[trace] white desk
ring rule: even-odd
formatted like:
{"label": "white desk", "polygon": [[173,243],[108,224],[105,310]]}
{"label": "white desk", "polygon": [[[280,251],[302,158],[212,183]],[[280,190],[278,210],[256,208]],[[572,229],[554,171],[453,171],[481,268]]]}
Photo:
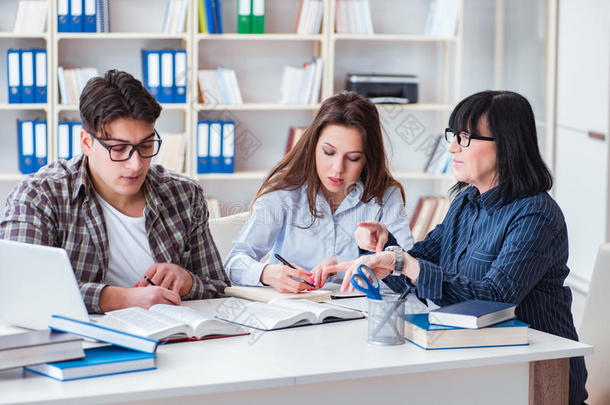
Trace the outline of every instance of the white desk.
{"label": "white desk", "polygon": [[[0,403],[76,403],[80,404],[126,402],[147,404],[174,403],[274,404],[349,403],[376,404],[381,400],[414,403],[522,404],[528,403],[530,364],[549,364],[541,361],[593,354],[591,346],[530,329],[530,345],[515,347],[426,351],[408,343],[399,346],[383,347],[366,344],[366,319],[282,330],[255,335],[204,341],[169,344],[158,348],[157,370],[132,373],[67,382],[58,382],[48,378],[16,370],[0,371]],[[189,302],[192,308],[208,308],[216,302]],[[564,385],[566,359],[562,365]]]}

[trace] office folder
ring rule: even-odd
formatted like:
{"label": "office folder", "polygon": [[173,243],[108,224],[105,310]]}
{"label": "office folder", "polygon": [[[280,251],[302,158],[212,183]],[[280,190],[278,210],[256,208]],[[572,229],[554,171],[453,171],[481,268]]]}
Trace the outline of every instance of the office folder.
{"label": "office folder", "polygon": [[8,90],[8,103],[21,103],[21,80],[20,57],[20,51],[15,49],[8,49],[7,54],[7,62]]}
{"label": "office folder", "polygon": [[260,34],[264,33],[265,9],[265,0],[252,0],[252,33],[256,34]]}
{"label": "office folder", "polygon": [[187,72],[186,65],[186,50],[175,50],[174,53],[174,98],[173,102],[178,103],[186,103],[186,76]]}
{"label": "office folder", "polygon": [[83,0],[84,16],[83,19],[83,32],[88,32],[93,33],[97,31],[97,23],[96,4],[96,0]]}
{"label": "office folder", "polygon": [[144,85],[153,96],[159,99],[160,81],[160,55],[158,51],[150,50],[142,50],[143,60],[143,71]]}
{"label": "office folder", "polygon": [[58,28],[58,32],[70,32],[69,15],[69,0],[57,0],[57,8]]}
{"label": "office folder", "polygon": [[83,32],[83,17],[82,0],[69,0],[70,10],[70,15],[69,32]]}
{"label": "office folder", "polygon": [[210,123],[209,147],[210,173],[220,173],[221,171],[222,138],[222,123],[215,121]]}
{"label": "office folder", "polygon": [[198,0],[198,17],[199,29],[199,33],[206,34],[208,33],[207,18],[204,0]]}
{"label": "office folder", "polygon": [[217,30],[216,19],[215,4],[215,0],[204,0],[205,6],[205,11],[206,15],[208,32],[211,34],[215,34],[219,32]]}
{"label": "office folder", "polygon": [[56,141],[57,155],[58,159],[62,159],[69,160],[71,157],[71,145],[70,122],[59,122],[58,125],[57,137]]}
{"label": "office folder", "polygon": [[215,25],[217,35],[218,34],[222,34],[223,32],[222,20],[221,13],[221,1],[219,0],[212,0],[214,7],[214,14],[215,18],[216,26]]}
{"label": "office folder", "polygon": [[221,173],[233,173],[234,171],[235,138],[235,123],[231,121],[229,122],[222,122],[222,150]]}
{"label": "office folder", "polygon": [[197,173],[209,173],[209,122],[203,121],[199,121],[197,128]]}
{"label": "office folder", "polygon": [[35,75],[34,68],[34,54],[32,50],[20,50],[21,58],[21,62],[20,60],[21,70],[21,83],[22,87],[21,102],[24,103],[34,103],[34,79]]}
{"label": "office folder", "polygon": [[157,98],[159,102],[164,103],[173,103],[174,71],[174,64],[173,51],[169,50],[160,51],[161,67],[161,85],[159,94]]}
{"label": "office folder", "polygon": [[34,50],[35,70],[35,88],[34,103],[47,103],[47,55],[46,50],[40,49]]}
{"label": "office folder", "polygon": [[18,129],[18,133],[19,169],[23,174],[27,174],[36,172],[34,137],[33,121],[17,121]]}
{"label": "office folder", "polygon": [[71,152],[72,157],[78,156],[82,153],[81,144],[81,136],[82,126],[80,122],[74,122],[70,124],[71,140],[72,149]]}
{"label": "office folder", "polygon": [[47,126],[46,121],[34,121],[35,150],[36,161],[35,165],[36,165],[35,169],[36,171],[47,164]]}
{"label": "office folder", "polygon": [[238,21],[237,32],[243,34],[252,33],[252,0],[238,0]]}

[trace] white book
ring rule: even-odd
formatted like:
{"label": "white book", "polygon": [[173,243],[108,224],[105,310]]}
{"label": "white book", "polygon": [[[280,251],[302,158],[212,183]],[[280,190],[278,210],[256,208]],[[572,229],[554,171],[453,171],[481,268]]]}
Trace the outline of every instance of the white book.
{"label": "white book", "polygon": [[70,100],[68,91],[67,87],[66,78],[65,72],[63,67],[59,66],[57,69],[58,79],[58,88],[59,86],[61,104],[65,105],[69,105],[70,104]]}
{"label": "white book", "polygon": [[289,82],[291,71],[291,66],[284,66],[283,71],[282,78],[280,84],[280,95],[278,103],[281,104],[288,104],[289,97],[290,81]]}
{"label": "white book", "polygon": [[299,34],[307,34],[307,29],[309,10],[311,6],[311,1],[313,0],[304,0],[303,3],[300,16],[298,23],[297,32]]}
{"label": "white book", "polygon": [[336,0],[335,17],[335,31],[338,33],[344,33],[345,29],[344,24],[344,5],[343,0]]}
{"label": "white book", "polygon": [[358,27],[358,23],[357,0],[349,0],[347,4],[348,6],[348,15],[349,33],[354,34],[359,33]]}
{"label": "white book", "polygon": [[183,33],[185,32],[186,22],[186,18],[188,6],[188,0],[182,0],[182,2],[178,15],[176,30],[174,33]]}
{"label": "white book", "polygon": [[324,11],[324,5],[322,1],[317,1],[316,4],[316,16],[315,21],[314,28],[311,34],[319,34],[321,31],[321,27]]}
{"label": "white book", "polygon": [[24,33],[41,33],[45,32],[47,19],[48,5],[48,1],[32,0],[20,0],[18,5],[13,32]]}
{"label": "white book", "polygon": [[198,75],[199,83],[201,91],[204,96],[204,104],[222,104],[222,97],[218,85],[218,81],[216,71],[212,69],[206,69],[202,70],[199,70]]}
{"label": "white book", "polygon": [[313,85],[315,73],[315,62],[310,62],[306,64],[304,78],[303,83],[300,94],[299,104],[308,104],[312,94],[313,90]]}
{"label": "white book", "polygon": [[425,33],[430,36],[451,37],[455,36],[459,14],[459,0],[432,0],[431,2],[427,20]]}
{"label": "white book", "polygon": [[366,34],[373,35],[374,33],[371,11],[369,0],[365,0],[363,3],[363,9],[365,25],[366,30]]}
{"label": "white book", "polygon": [[291,84],[290,91],[290,104],[299,104],[301,99],[301,94],[303,90],[304,83],[305,77],[305,68],[295,68],[294,72],[294,77]]}
{"label": "white book", "polygon": [[317,324],[341,320],[359,319],[364,317],[361,312],[327,303],[298,299],[275,299],[267,303],[259,302],[251,302],[232,297],[225,307],[239,310],[224,311],[220,307],[217,317],[233,323],[261,330],[272,330],[310,324]]}
{"label": "white book", "polygon": [[243,101],[236,75],[236,72],[232,69],[228,69],[229,78],[234,104],[243,104]]}
{"label": "white book", "polygon": [[315,33],[315,29],[316,19],[318,7],[318,1],[314,0],[312,0],[310,4],[308,19],[307,23],[307,30],[306,34],[313,34]]}
{"label": "white book", "polygon": [[308,104],[315,104],[320,100],[321,87],[323,72],[323,59],[317,57],[315,65],[315,72],[312,91],[310,99]]}

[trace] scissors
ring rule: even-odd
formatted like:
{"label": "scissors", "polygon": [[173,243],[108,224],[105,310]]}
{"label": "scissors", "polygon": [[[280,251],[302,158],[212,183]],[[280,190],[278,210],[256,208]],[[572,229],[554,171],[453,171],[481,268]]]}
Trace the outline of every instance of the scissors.
{"label": "scissors", "polygon": [[379,280],[374,273],[368,266],[362,264],[357,267],[358,274],[353,274],[350,281],[353,287],[358,290],[367,295],[370,299],[381,300],[382,298],[380,292],[380,284]]}

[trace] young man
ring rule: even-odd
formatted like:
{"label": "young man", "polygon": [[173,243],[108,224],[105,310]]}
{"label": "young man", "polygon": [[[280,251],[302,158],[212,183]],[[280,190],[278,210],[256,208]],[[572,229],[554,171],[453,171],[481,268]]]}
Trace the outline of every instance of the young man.
{"label": "young man", "polygon": [[105,76],[92,79],[86,85],[80,97],[80,112],[83,128],[80,143],[84,154],[69,161],[57,161],[21,181],[8,196],[4,215],[0,222],[0,238],[29,243],[61,247],[67,251],[89,313],[98,313],[131,306],[149,307],[159,303],[179,305],[182,299],[199,299],[217,296],[229,284],[220,256],[209,232],[207,207],[201,186],[192,180],[151,164],[151,158],[159,152],[161,141],[154,127],[162,108],[140,83],[128,73],[111,70]]}

